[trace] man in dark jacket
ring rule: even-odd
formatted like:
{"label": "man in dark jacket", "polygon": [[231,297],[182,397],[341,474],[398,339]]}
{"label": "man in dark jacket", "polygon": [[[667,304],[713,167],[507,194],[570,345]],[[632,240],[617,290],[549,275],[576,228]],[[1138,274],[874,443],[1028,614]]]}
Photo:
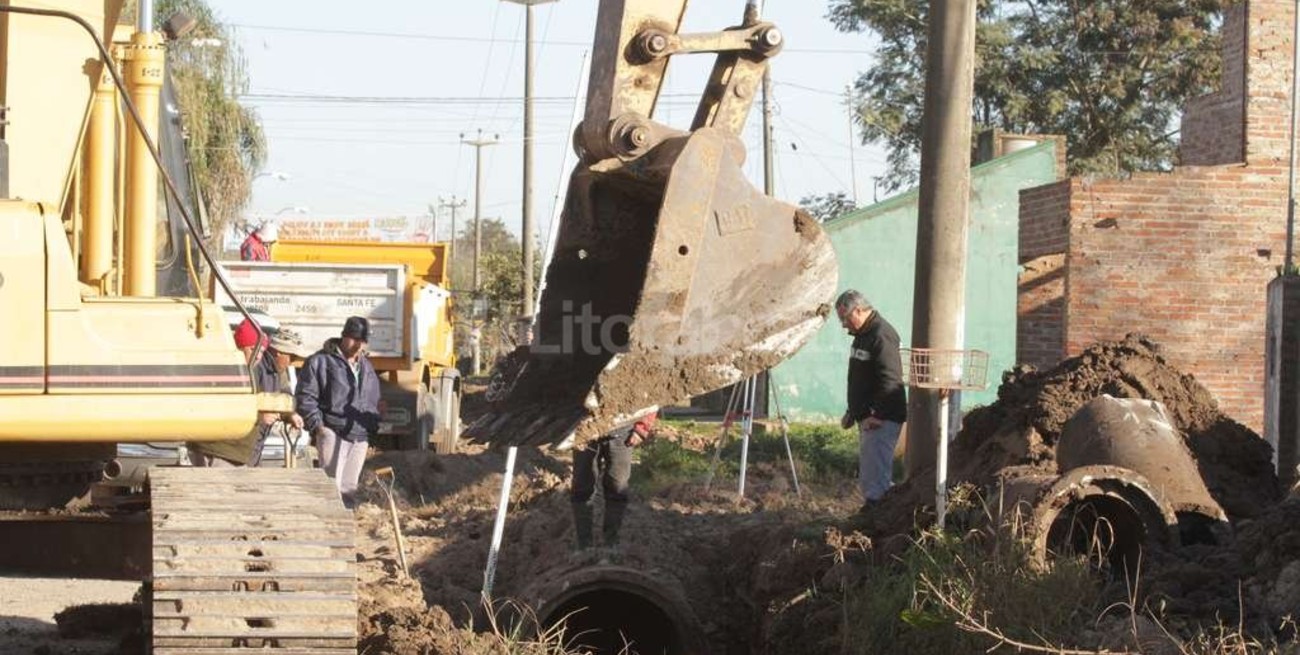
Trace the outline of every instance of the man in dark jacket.
{"label": "man in dark jacket", "polygon": [[903,385],[899,337],[896,331],[872,306],[861,293],[855,290],[847,290],[836,300],[836,310],[841,324],[853,337],[848,368],[847,410],[840,422],[843,428],[858,427],[860,440],[859,482],[866,509],[881,498],[892,485],[893,454],[907,413],[906,391]]}
{"label": "man in dark jacket", "polygon": [[336,481],[345,506],[352,508],[355,504],[355,493],[368,448],[368,439],[378,432],[380,419],[379,405],[380,399],[379,379],[363,350],[368,340],[370,328],[367,318],[351,317],[346,320],[340,338],[328,340],[322,349],[306,360],[299,377],[296,395],[296,407],[306,430],[315,437],[322,465],[327,474]]}

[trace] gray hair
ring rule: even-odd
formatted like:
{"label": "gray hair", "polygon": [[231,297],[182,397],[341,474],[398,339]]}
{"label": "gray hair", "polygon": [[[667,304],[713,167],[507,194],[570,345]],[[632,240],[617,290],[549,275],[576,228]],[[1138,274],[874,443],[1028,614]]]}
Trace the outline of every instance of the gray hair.
{"label": "gray hair", "polygon": [[871,311],[873,307],[863,294],[856,290],[852,289],[848,289],[841,294],[836,300],[835,305],[837,311],[846,312],[850,312],[858,308]]}

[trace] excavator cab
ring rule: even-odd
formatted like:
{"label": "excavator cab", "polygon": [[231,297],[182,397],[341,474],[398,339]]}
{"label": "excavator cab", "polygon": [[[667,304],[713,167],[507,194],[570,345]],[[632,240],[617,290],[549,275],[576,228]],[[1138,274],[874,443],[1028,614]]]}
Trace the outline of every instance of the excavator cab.
{"label": "excavator cab", "polygon": [[[751,1],[740,25],[716,33],[679,34],[687,0],[605,0],[599,6],[585,116],[573,139],[580,160],[571,175],[555,246],[545,277],[531,345],[517,349],[494,369],[487,395],[490,410],[464,431],[473,440],[509,445],[541,445],[593,438],[644,413],[744,379],[787,359],[813,335],[827,316],[837,282],[837,265],[829,240],[817,222],[801,209],[761,194],[742,174],[746,151],[740,137],[769,59],[784,45],[780,30],[760,20]],[[671,56],[704,52],[718,55],[689,131],[675,129],[654,120],[654,110]]]}
{"label": "excavator cab", "polygon": [[[356,654],[354,518],[342,505],[336,486],[318,469],[156,467],[150,471],[145,493],[82,512],[83,503],[102,500],[86,490],[101,478],[119,443],[230,441],[248,435],[268,394],[259,394],[219,306],[199,296],[198,269],[187,242],[213,263],[157,147],[166,59],[164,35],[152,29],[150,4],[143,1],[137,29],[117,29],[121,0],[43,0],[32,7],[0,2],[0,208],[0,540],[0,569],[31,574],[144,579],[144,610],[153,653],[193,653],[269,647],[296,652]],[[183,234],[159,214],[159,182],[186,225]],[[165,270],[183,270],[190,282],[158,280]],[[175,240],[160,259],[159,237],[170,234]]]}

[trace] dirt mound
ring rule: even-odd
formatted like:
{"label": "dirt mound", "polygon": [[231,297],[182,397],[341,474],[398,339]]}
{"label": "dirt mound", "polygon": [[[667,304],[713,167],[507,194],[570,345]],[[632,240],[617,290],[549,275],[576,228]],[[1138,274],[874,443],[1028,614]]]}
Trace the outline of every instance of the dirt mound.
{"label": "dirt mound", "polygon": [[1159,346],[1143,336],[1130,335],[1120,342],[1100,342],[1049,370],[1042,372],[1023,366],[1005,374],[995,404],[970,411],[951,450],[952,479],[988,485],[1000,469],[1018,464],[1055,469],[1054,447],[1065,422],[1083,405],[1103,394],[1119,398],[1138,398],[1162,402],[1186,439],[1209,490],[1232,518],[1252,517],[1282,496],[1272,468],[1271,449],[1257,434],[1223,414],[1209,392],[1195,378],[1174,368],[1161,354]]}
{"label": "dirt mound", "polygon": [[484,654],[502,652],[490,637],[457,627],[442,607],[426,605],[417,582],[409,580],[383,578],[363,583],[360,593],[360,652],[372,655],[395,654],[445,655]]}

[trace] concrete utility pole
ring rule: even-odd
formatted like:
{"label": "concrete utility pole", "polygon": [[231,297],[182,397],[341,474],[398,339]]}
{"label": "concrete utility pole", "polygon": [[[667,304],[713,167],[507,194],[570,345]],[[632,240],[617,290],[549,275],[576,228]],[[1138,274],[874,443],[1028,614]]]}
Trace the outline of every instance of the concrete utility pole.
{"label": "concrete utility pole", "polygon": [[533,142],[533,80],[534,58],[534,5],[552,2],[556,0],[507,0],[505,1],[524,5],[526,10],[526,40],[524,110],[522,213],[521,241],[522,245],[522,313],[528,313],[534,305],[533,301],[534,233],[532,211],[532,164]]}
{"label": "concrete utility pole", "polygon": [[[970,167],[976,0],[953,0],[931,4],[923,117],[912,345],[917,348],[961,349],[965,309],[964,298],[966,253],[969,216]],[[908,478],[935,465],[940,421],[948,419],[939,415],[939,391],[912,387],[910,393],[905,461]]]}
{"label": "concrete utility pole", "polygon": [[456,215],[457,209],[462,208],[467,204],[467,200],[461,199],[458,203],[456,196],[452,195],[450,201],[439,197],[439,208],[446,209],[450,209],[451,215],[451,219],[450,228],[451,232],[448,247],[448,253],[447,257],[449,267],[453,260],[455,252],[456,232]]}
{"label": "concrete utility pole", "polygon": [[474,238],[472,288],[476,299],[480,288],[481,279],[480,274],[482,187],[482,166],[481,151],[483,147],[498,144],[496,136],[491,139],[483,139],[481,128],[476,139],[466,140],[462,134],[462,142],[476,148],[475,161],[476,168],[475,185]]}

